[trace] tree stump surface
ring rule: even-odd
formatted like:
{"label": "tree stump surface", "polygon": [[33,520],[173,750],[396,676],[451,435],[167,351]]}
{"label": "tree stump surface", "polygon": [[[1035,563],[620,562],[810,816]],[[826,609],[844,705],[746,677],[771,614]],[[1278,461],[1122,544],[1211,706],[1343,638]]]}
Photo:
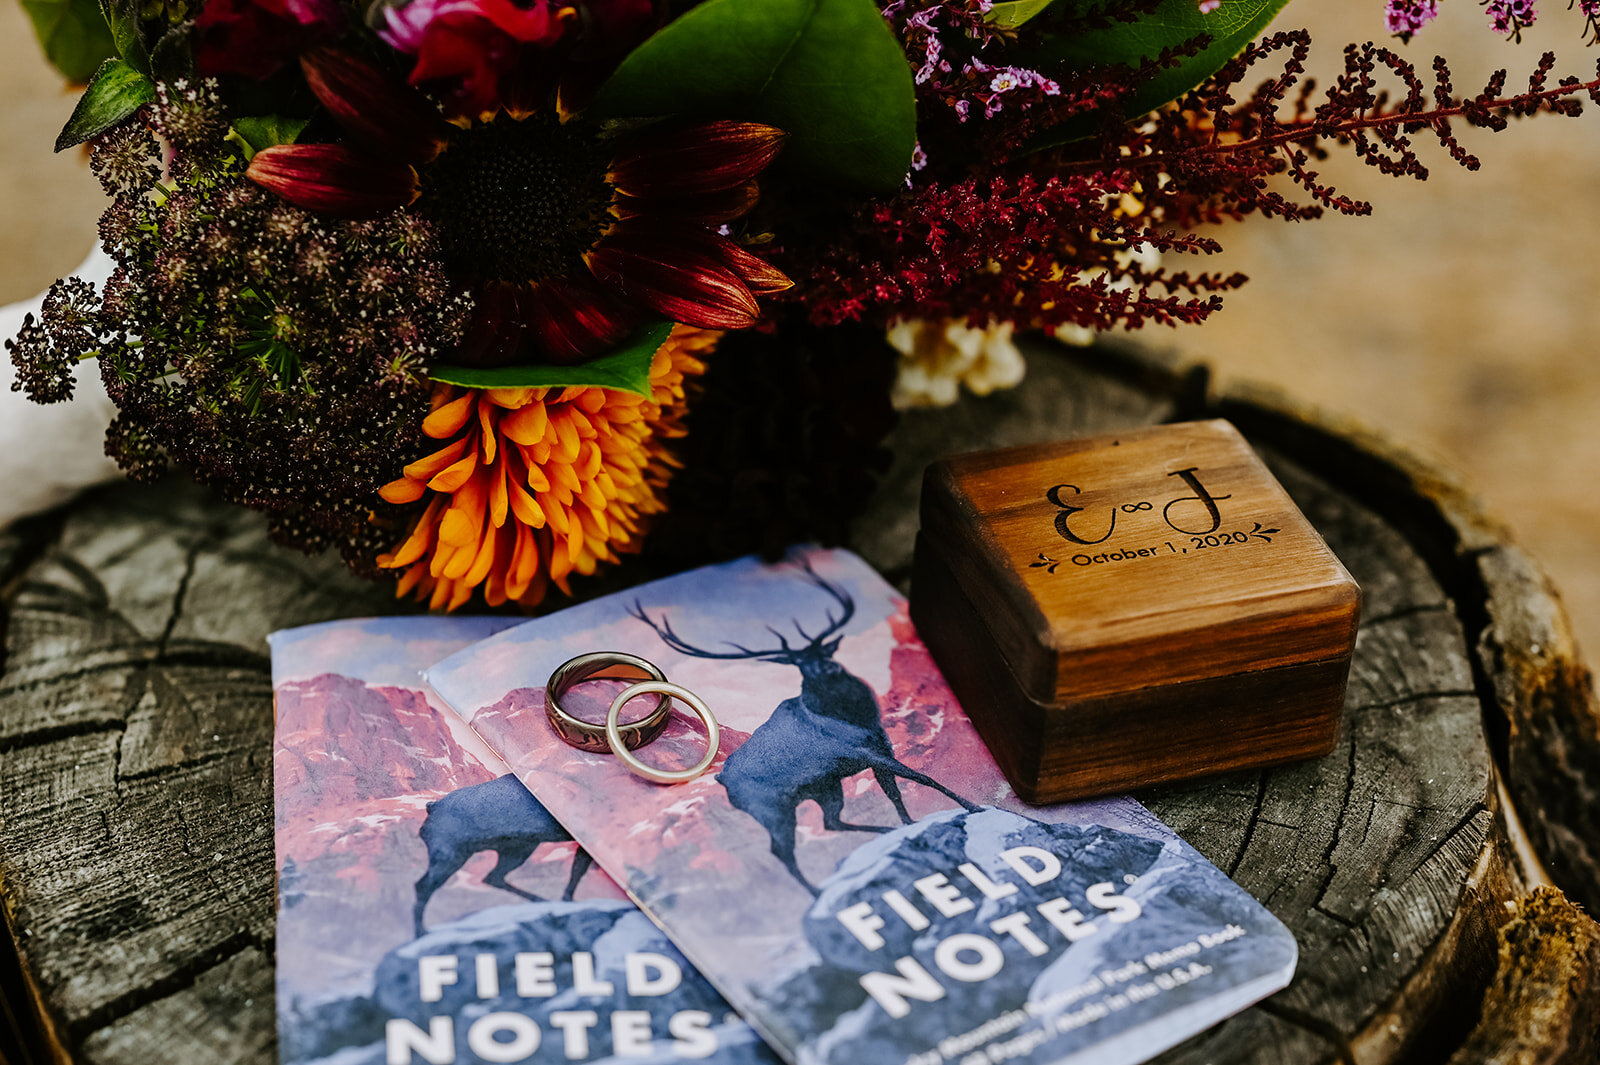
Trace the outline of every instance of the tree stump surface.
{"label": "tree stump surface", "polygon": [[[1365,603],[1338,748],[1322,760],[1153,789],[1137,797],[1274,912],[1298,937],[1300,964],[1291,987],[1163,1056],[1169,1063],[1442,1061],[1469,1038],[1497,968],[1496,934],[1534,865],[1512,851],[1508,791],[1542,863],[1568,893],[1594,910],[1600,882],[1600,716],[1559,607],[1537,571],[1446,477],[1355,428],[1331,423],[1264,393],[1213,394],[1205,368],[1115,347],[1070,352],[1040,346],[1022,388],[943,411],[908,414],[895,432],[895,463],[852,545],[902,587],[909,571],[921,467],[943,454],[1194,417],[1228,416],[1245,432],[1363,587]],[[122,485],[92,492],[66,509],[0,532],[4,657],[0,667],[0,899],[9,936],[0,938],[0,987],[25,1034],[0,1043],[0,1061],[267,1065],[276,1061],[273,973],[274,888],[269,631],[333,618],[403,611],[388,588],[354,580],[330,557],[311,559],[269,545],[261,521],[175,479],[154,488]]]}

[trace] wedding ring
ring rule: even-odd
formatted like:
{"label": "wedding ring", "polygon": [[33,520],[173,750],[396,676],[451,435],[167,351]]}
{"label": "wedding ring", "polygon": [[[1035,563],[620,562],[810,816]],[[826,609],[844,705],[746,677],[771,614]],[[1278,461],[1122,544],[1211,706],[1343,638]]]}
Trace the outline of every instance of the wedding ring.
{"label": "wedding ring", "polygon": [[[671,697],[660,693],[655,709],[645,719],[618,725],[620,708],[614,704],[606,725],[587,722],[572,715],[560,705],[560,698],[579,682],[588,679],[616,679],[632,681],[641,675],[648,681],[665,683],[665,675],[656,664],[637,656],[617,651],[580,654],[557,667],[547,682],[545,700],[547,719],[560,738],[573,747],[599,753],[642,746],[654,740],[666,726],[671,716]],[[626,675],[617,676],[616,669],[631,670]]]}
{"label": "wedding ring", "polygon": [[[607,716],[605,728],[612,752],[636,775],[656,783],[671,784],[686,782],[695,779],[711,765],[719,749],[720,727],[714,715],[705,702],[687,688],[662,680],[648,680],[631,685],[618,694],[611,704]],[[691,708],[705,726],[707,735],[707,751],[696,764],[685,770],[665,770],[644,764],[621,743],[622,733],[619,725],[622,708],[634,697],[657,692],[663,698],[675,698]]]}

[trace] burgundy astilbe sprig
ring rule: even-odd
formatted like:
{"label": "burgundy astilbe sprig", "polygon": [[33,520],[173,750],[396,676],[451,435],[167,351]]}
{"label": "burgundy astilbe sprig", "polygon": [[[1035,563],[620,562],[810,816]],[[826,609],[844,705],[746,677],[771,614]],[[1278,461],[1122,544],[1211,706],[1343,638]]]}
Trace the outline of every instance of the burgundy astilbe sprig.
{"label": "burgundy astilbe sprig", "polygon": [[1024,322],[1046,328],[1069,323],[1097,328],[1201,321],[1219,306],[1215,293],[1236,286],[1243,278],[1185,274],[1177,285],[1163,271],[1138,268],[1136,255],[1143,250],[1210,253],[1218,248],[1210,238],[1158,229],[1129,209],[1136,185],[1118,176],[1099,173],[1042,179],[1032,174],[975,178],[907,193],[876,208],[849,237],[825,250],[813,276],[812,321],[823,326],[850,320],[887,321],[906,315]]}
{"label": "burgundy astilbe sprig", "polygon": [[1135,133],[1125,122],[1128,98],[1146,81],[1207,45],[1207,37],[1173,47],[1135,67],[1088,68],[1060,78],[1057,92],[1030,109],[1009,109],[992,122],[962,124],[949,118],[954,109],[927,105],[920,89],[919,129],[931,161],[899,195],[861,207],[852,216],[812,228],[833,238],[817,248],[798,244],[792,234],[809,227],[785,226],[793,271],[810,275],[803,296],[815,324],[863,321],[883,325],[902,317],[963,317],[976,324],[1004,321],[1045,328],[1069,324],[1095,328],[1200,322],[1221,305],[1217,294],[1242,283],[1242,276],[1168,272],[1138,264],[1157,251],[1210,254],[1218,245],[1208,238],[1175,234],[1161,224],[1160,210],[1146,210],[1146,190],[1112,166],[1064,178],[1053,171],[1058,152],[1034,154],[1039,137],[1075,137],[1073,152],[1098,144],[1110,152]]}
{"label": "burgundy astilbe sprig", "polygon": [[[903,317],[961,317],[976,323],[1007,321],[1039,328],[1067,324],[1098,327],[1200,321],[1220,305],[1216,295],[1243,279],[1200,273],[1173,275],[1137,264],[1159,250],[1209,253],[1215,242],[1171,234],[1137,182],[1122,179],[1115,166],[1059,181],[1051,168],[1058,153],[1034,154],[1040,142],[1067,140],[1078,147],[1104,145],[1112,152],[1129,134],[1130,99],[1144,84],[1210,44],[1204,34],[1133,66],[1053,69],[1048,77],[1016,60],[1011,49],[1018,34],[990,22],[991,5],[980,0],[899,0],[885,6],[886,16],[903,38],[917,81],[919,148],[905,189],[897,195],[822,217],[795,218],[795,197],[771,196],[766,218],[783,243],[775,252],[791,275],[810,278],[796,292],[817,325],[859,321],[881,326]],[[1045,13],[1054,32],[1100,28],[1150,8],[1142,3],[1072,5]]]}
{"label": "burgundy astilbe sprig", "polygon": [[[1391,50],[1371,43],[1346,47],[1344,69],[1314,107],[1310,106],[1311,82],[1299,83],[1310,41],[1304,30],[1271,35],[1252,45],[1179,107],[1159,114],[1146,134],[1112,154],[1062,162],[1065,173],[1119,166],[1137,180],[1149,182],[1167,174],[1183,191],[1169,203],[1169,217],[1183,224],[1257,212],[1292,219],[1316,218],[1324,207],[1348,214],[1370,213],[1370,204],[1339,195],[1309,168],[1310,160],[1325,158],[1333,146],[1347,147],[1361,160],[1386,174],[1424,179],[1429,175],[1414,138],[1426,131],[1456,164],[1477,170],[1479,162],[1458,139],[1454,123],[1494,131],[1506,129],[1510,119],[1542,113],[1577,116],[1584,94],[1600,100],[1600,77],[1586,83],[1569,76],[1549,85],[1555,59],[1547,52],[1531,72],[1526,93],[1507,94],[1508,72],[1496,71],[1477,95],[1457,97],[1447,62],[1435,59],[1430,86],[1418,69]],[[1244,78],[1271,56],[1279,56],[1283,71],[1240,102],[1232,95]],[[1311,195],[1312,204],[1295,203],[1269,185],[1275,175],[1285,175]],[[1283,108],[1298,85],[1288,114]]]}
{"label": "burgundy astilbe sprig", "polygon": [[[1526,93],[1506,94],[1507,70],[1495,71],[1477,95],[1457,97],[1448,64],[1441,58],[1434,59],[1431,87],[1416,67],[1389,49],[1371,43],[1347,46],[1344,69],[1314,110],[1300,107],[1287,118],[1279,113],[1280,95],[1255,93],[1235,110],[1213,116],[1218,135],[1200,144],[1176,144],[1168,149],[1193,159],[1206,156],[1236,159],[1283,157],[1291,177],[1321,202],[1347,213],[1366,213],[1370,206],[1336,197],[1312,177],[1297,173],[1291,162],[1296,152],[1322,157],[1330,145],[1348,145],[1358,157],[1381,172],[1423,180],[1429,175],[1415,142],[1416,134],[1428,132],[1454,161],[1467,169],[1477,169],[1480,161],[1459,142],[1453,122],[1496,132],[1506,129],[1510,119],[1545,113],[1574,117],[1581,113],[1583,95],[1599,98],[1600,77],[1586,83],[1568,76],[1552,87],[1549,83],[1556,57],[1545,52],[1530,74]],[[1238,84],[1255,63],[1286,46],[1293,50],[1287,68],[1302,62],[1310,40],[1303,30],[1273,36],[1252,47],[1218,76],[1219,82]],[[1395,80],[1404,95],[1384,87],[1379,80],[1386,74]],[[1148,161],[1160,165],[1163,150],[1156,150]],[[1219,135],[1228,129],[1239,135],[1233,140]]]}

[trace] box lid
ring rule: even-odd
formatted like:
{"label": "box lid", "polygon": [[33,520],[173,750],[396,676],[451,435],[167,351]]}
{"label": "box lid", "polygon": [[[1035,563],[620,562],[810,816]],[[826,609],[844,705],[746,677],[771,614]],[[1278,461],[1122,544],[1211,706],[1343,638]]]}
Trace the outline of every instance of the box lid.
{"label": "box lid", "polygon": [[921,511],[924,541],[940,555],[991,634],[1024,693],[1040,703],[1055,704],[1155,686],[1350,655],[1361,601],[1356,583],[1236,429],[1224,420],[1211,420],[1132,430],[1116,434],[960,456],[930,465],[924,480]]}

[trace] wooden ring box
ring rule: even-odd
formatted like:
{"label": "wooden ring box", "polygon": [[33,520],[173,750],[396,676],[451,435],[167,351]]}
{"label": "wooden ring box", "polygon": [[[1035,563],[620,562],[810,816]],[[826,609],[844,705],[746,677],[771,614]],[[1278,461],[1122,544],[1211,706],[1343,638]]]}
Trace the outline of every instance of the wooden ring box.
{"label": "wooden ring box", "polygon": [[924,480],[912,583],[911,616],[963,706],[1019,795],[1036,804],[1106,793],[1223,771],[1271,765],[1327,754],[1335,744],[1360,611],[1360,589],[1238,431],[1226,421],[1210,420],[1140,429],[1104,436],[960,456],[930,465]]}

